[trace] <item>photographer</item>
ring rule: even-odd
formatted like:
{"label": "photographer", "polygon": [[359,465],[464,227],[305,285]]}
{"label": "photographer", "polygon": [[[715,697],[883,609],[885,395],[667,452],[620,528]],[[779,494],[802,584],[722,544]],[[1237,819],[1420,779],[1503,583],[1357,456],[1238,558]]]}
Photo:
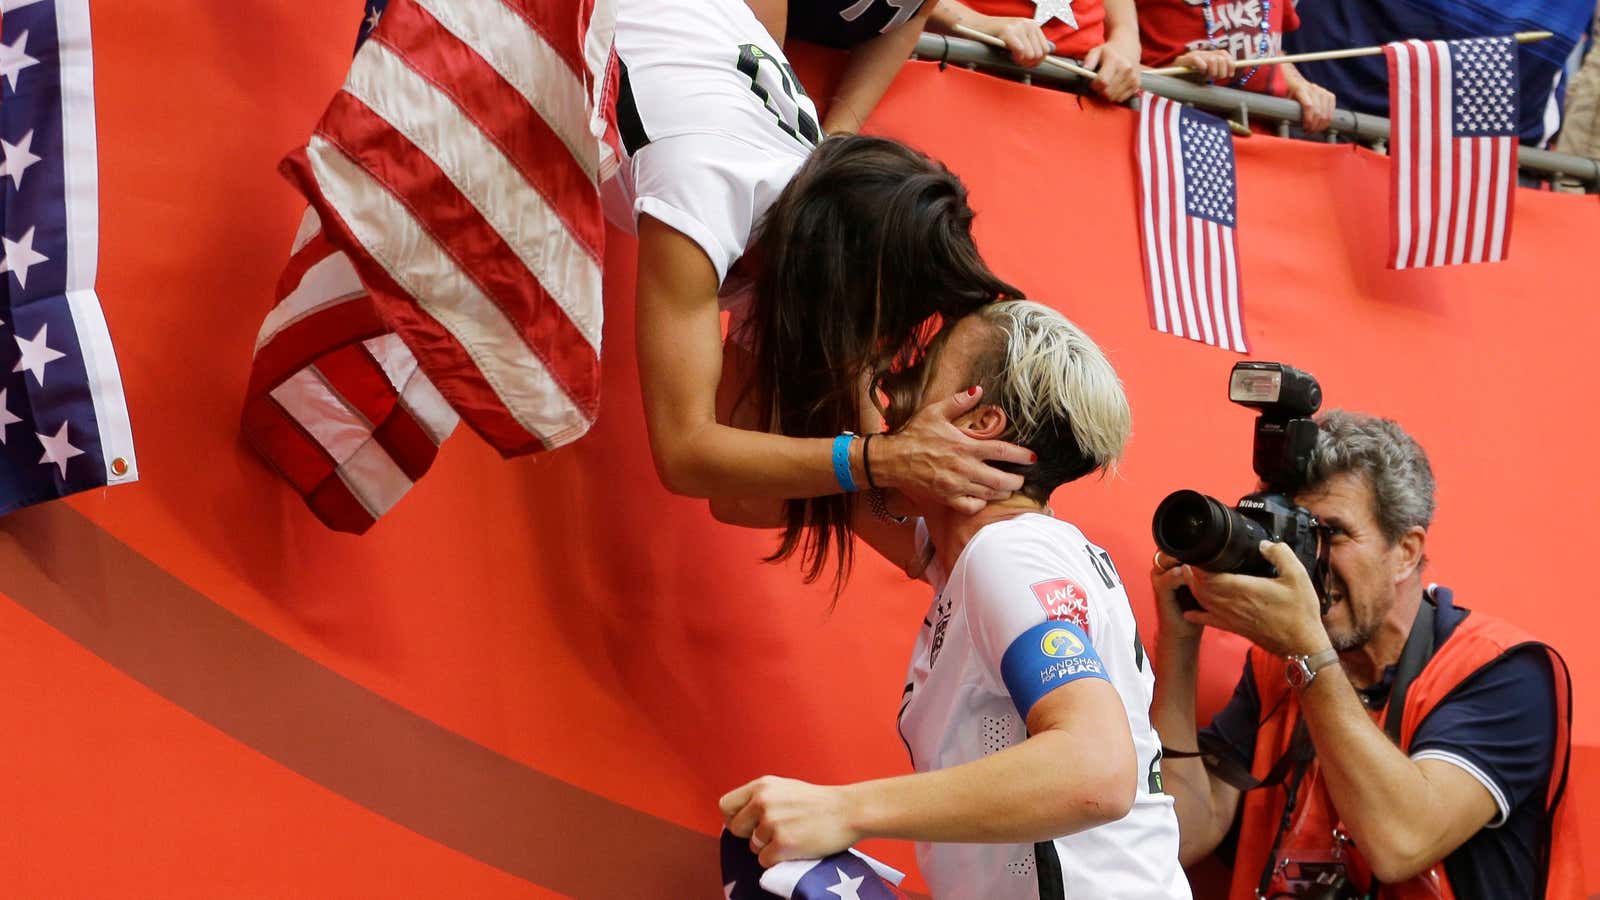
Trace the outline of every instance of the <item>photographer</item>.
{"label": "photographer", "polygon": [[[1262,543],[1261,552],[1280,574],[1275,578],[1209,573],[1157,552],[1152,573],[1161,625],[1156,660],[1159,678],[1151,716],[1166,745],[1166,788],[1177,800],[1183,861],[1187,866],[1215,849],[1238,826],[1230,897],[1526,898],[1579,896],[1574,824],[1558,815],[1569,751],[1569,679],[1560,656],[1507,622],[1453,605],[1449,590],[1424,584],[1425,544],[1434,508],[1432,472],[1422,448],[1393,421],[1334,410],[1321,417],[1305,486],[1293,499],[1318,518],[1328,547],[1325,585],[1315,586],[1300,559],[1283,544]],[[1206,625],[1243,635],[1254,644],[1232,699],[1205,730],[1196,733],[1195,696],[1200,638]],[[1184,612],[1176,599],[1179,587],[1188,587],[1203,610]]]}

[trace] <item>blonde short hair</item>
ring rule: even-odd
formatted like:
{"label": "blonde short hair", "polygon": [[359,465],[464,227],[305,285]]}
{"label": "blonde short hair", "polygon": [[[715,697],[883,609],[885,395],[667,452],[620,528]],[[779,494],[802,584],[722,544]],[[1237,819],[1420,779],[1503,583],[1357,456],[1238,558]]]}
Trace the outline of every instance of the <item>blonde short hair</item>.
{"label": "blonde short hair", "polygon": [[1119,377],[1099,347],[1083,330],[1056,310],[1039,303],[1021,300],[992,303],[973,313],[996,331],[996,344],[974,361],[973,382],[985,388],[985,402],[1004,410],[1011,424],[1005,439],[1033,450],[1041,458],[1037,464],[1021,469],[1028,478],[1022,491],[1041,500],[1057,486],[1097,470],[1110,468],[1121,457],[1131,434],[1131,411]]}

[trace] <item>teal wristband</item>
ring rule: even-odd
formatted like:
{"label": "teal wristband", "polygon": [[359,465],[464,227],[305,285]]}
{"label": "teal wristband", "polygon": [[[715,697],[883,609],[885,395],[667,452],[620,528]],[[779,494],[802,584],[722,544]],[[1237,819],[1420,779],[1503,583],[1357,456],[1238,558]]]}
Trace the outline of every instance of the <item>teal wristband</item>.
{"label": "teal wristband", "polygon": [[832,447],[832,461],[835,477],[842,491],[846,493],[856,492],[858,488],[853,478],[849,461],[849,449],[852,442],[858,438],[853,433],[845,432],[835,438]]}

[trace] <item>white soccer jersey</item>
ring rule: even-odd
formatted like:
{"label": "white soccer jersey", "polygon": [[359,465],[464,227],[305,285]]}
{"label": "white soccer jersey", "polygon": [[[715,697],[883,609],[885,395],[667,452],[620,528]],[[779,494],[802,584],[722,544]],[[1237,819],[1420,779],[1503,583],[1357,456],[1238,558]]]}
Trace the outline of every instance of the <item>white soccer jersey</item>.
{"label": "white soccer jersey", "polygon": [[618,124],[628,156],[617,179],[633,217],[648,214],[686,235],[704,250],[716,269],[720,283],[745,250],[755,225],[821,138],[816,109],[780,49],[743,0],[619,0],[615,47],[625,70],[618,101]]}
{"label": "white soccer jersey", "polygon": [[[1079,677],[1105,677],[1117,689],[1125,707],[1140,768],[1138,795],[1129,815],[1118,821],[1035,845],[918,843],[918,862],[936,900],[1047,900],[1073,897],[1088,900],[1189,900],[1191,891],[1178,861],[1178,828],[1172,798],[1161,791],[1159,739],[1148,718],[1155,680],[1138,637],[1130,603],[1107,553],[1089,542],[1076,527],[1045,515],[1027,514],[985,526],[971,539],[948,574],[934,560],[927,572],[937,594],[914,649],[898,725],[918,772],[957,766],[1022,742],[1028,735],[1018,708]],[[926,542],[926,530],[918,523],[919,544]]]}

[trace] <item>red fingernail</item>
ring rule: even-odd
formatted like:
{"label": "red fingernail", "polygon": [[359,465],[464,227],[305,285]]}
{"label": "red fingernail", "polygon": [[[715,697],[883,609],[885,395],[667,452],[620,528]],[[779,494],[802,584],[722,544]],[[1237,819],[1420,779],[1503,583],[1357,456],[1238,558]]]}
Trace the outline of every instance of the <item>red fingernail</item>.
{"label": "red fingernail", "polygon": [[1035,463],[1038,461],[1038,457],[1036,453],[1030,453],[1030,463]]}
{"label": "red fingernail", "polygon": [[978,386],[974,385],[967,390],[967,394],[970,396],[976,395],[978,391]]}

